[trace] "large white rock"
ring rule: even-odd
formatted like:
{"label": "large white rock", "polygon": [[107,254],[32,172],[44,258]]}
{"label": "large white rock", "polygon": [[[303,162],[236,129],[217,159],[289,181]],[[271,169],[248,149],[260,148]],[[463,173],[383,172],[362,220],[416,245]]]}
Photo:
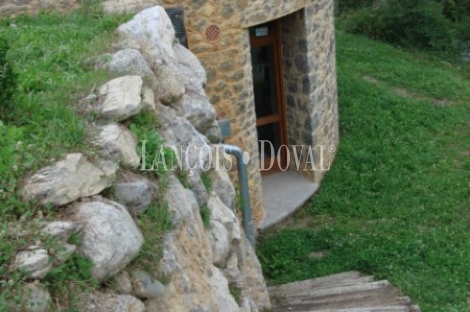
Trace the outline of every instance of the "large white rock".
{"label": "large white rock", "polygon": [[64,244],[60,246],[55,250],[54,251],[54,265],[57,266],[67,261],[77,249],[76,245],[70,244]]}
{"label": "large white rock", "polygon": [[99,88],[98,92],[101,100],[99,101],[97,109],[100,117],[115,121],[121,121],[126,119],[139,113],[142,107],[141,102],[141,97],[143,82],[141,76],[124,76],[111,80]]}
{"label": "large white rock", "polygon": [[223,275],[220,270],[215,266],[212,270],[212,274],[210,279],[210,283],[213,291],[217,300],[218,307],[217,311],[232,312],[240,312],[240,308],[234,298],[231,294],[229,288],[227,280]]}
{"label": "large white rock", "polygon": [[152,67],[157,80],[155,85],[153,86],[157,99],[162,103],[168,105],[177,102],[181,99],[185,92],[184,78],[179,72],[175,64],[174,65],[174,60],[168,59],[166,60],[158,59],[152,62],[153,66]]}
{"label": "large white rock", "polygon": [[102,157],[118,162],[124,167],[134,169],[138,167],[140,163],[140,157],[136,150],[138,142],[137,138],[126,128],[117,124],[107,124],[109,125],[102,126],[97,129],[97,136],[93,143],[99,147],[99,151]]}
{"label": "large white rock", "polygon": [[209,176],[212,182],[212,187],[213,191],[217,194],[223,203],[233,211],[235,210],[236,200],[236,192],[234,187],[226,170],[223,170],[222,165],[218,170],[214,170],[210,171]]}
{"label": "large white rock", "polygon": [[127,49],[122,50],[115,53],[111,56],[111,60],[108,65],[109,69],[113,72],[120,74],[124,74],[137,75],[149,79],[154,80],[156,79],[152,71],[144,58],[141,54],[137,49],[131,49],[127,48]]}
{"label": "large white rock", "polygon": [[61,242],[65,242],[69,239],[72,234],[77,234],[81,229],[83,225],[74,222],[58,220],[59,221],[54,221],[47,223],[41,231],[42,234],[46,236],[51,236],[57,240]]}
{"label": "large white rock", "polygon": [[177,62],[176,64],[179,72],[181,73],[184,78],[184,84],[186,91],[196,93],[201,95],[205,95],[204,88],[207,82],[207,77],[206,72],[201,63],[195,55],[190,51],[186,48],[180,44],[175,44],[173,48]]}
{"label": "large white rock", "polygon": [[49,259],[48,252],[44,249],[36,247],[31,247],[27,250],[18,252],[15,258],[12,268],[13,270],[17,270],[25,274],[30,278],[35,279],[39,279],[43,278],[51,271],[52,267],[52,263]]}
{"label": "large white rock", "polygon": [[154,61],[163,57],[173,59],[174,57],[173,45],[175,42],[175,32],[172,23],[165,10],[162,6],[154,6],[138,13],[128,22],[119,26],[118,31],[127,47],[137,49],[141,51],[145,51],[144,56],[150,64],[149,60],[146,56],[145,53]]}
{"label": "large white rock", "polygon": [[238,257],[238,264],[244,278],[244,286],[242,289],[242,296],[251,300],[257,306],[260,311],[271,309],[271,304],[268,292],[259,261],[253,248],[246,238],[243,231],[242,234],[243,235],[240,244],[235,245],[234,250]]}
{"label": "large white rock", "polygon": [[91,201],[87,202],[78,203],[69,208],[67,212],[73,220],[84,224],[81,234],[83,238],[78,246],[79,252],[85,256],[91,259],[94,265],[92,272],[93,276],[101,281],[108,279],[120,271],[137,256],[143,243],[143,237],[126,208],[117,203],[97,197]]}
{"label": "large white rock", "polygon": [[53,165],[40,170],[27,180],[23,189],[23,194],[27,197],[32,197],[38,200],[42,204],[47,204],[64,205],[73,201],[81,197],[91,196],[99,193],[106,188],[112,185],[117,167],[115,164],[109,161],[98,161],[94,163],[89,162],[84,155],[77,153],[72,154],[68,154],[64,160],[59,161]]}
{"label": "large white rock", "polygon": [[177,180],[177,178],[171,175],[169,180],[169,184],[165,195],[165,199],[168,204],[169,209],[172,216],[172,221],[175,226],[181,226],[181,223],[197,215],[199,209],[197,201],[193,193],[189,190],[184,188],[182,184]]}
{"label": "large white rock", "polygon": [[213,256],[213,263],[219,267],[225,268],[228,257],[232,247],[231,244],[231,233],[229,233],[228,228],[233,229],[233,224],[235,216],[228,211],[223,211],[223,204],[217,196],[211,196],[208,201],[208,207],[211,212],[211,227],[208,231],[207,229],[209,241],[210,239]]}
{"label": "large white rock", "polygon": [[185,78],[184,73],[179,70],[183,65],[179,66],[173,47],[177,44],[174,29],[170,20],[163,7],[159,6],[155,6],[139,13],[130,21],[122,25],[117,29],[121,37],[120,47],[124,49],[138,49],[142,54],[157,80],[150,79],[151,86],[155,93],[155,97],[164,104],[170,104],[179,100],[185,92]]}

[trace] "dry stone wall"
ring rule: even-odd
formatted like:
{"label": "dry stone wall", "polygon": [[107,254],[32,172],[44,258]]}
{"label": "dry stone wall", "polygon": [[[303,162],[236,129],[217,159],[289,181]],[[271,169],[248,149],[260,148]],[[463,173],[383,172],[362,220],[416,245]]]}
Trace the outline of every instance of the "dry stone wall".
{"label": "dry stone wall", "polygon": [[[156,0],[106,0],[102,2],[107,13],[133,13],[157,4],[167,7],[183,6],[185,10],[185,24],[190,49],[200,60],[207,74],[206,92],[219,118],[228,118],[231,122],[233,135],[225,141],[239,146],[250,154],[251,160],[248,165],[249,185],[254,219],[258,225],[263,217],[261,177],[259,170],[259,155],[257,137],[249,36],[248,27],[279,19],[282,27],[281,41],[282,41],[287,131],[289,145],[305,145],[313,147],[313,160],[317,168],[307,164],[308,155],[304,153],[300,172],[316,182],[320,182],[325,172],[318,168],[322,160],[325,170],[333,159],[339,139],[337,102],[333,0]],[[22,11],[36,11],[43,7],[41,3],[64,10],[75,7],[76,2],[72,0],[41,2],[34,0],[8,0],[0,6],[0,14],[10,14]],[[162,85],[167,85],[164,89],[172,88],[170,80],[151,77]],[[232,181],[236,182],[236,174],[231,172]],[[172,101],[171,97],[162,101]],[[162,72],[160,78],[167,75]],[[198,101],[193,101],[192,105],[196,105]],[[320,151],[320,145],[325,147]]]}
{"label": "dry stone wall", "polygon": [[[63,246],[54,254],[43,246],[39,239],[15,255],[10,269],[22,272],[31,284],[24,284],[22,307],[11,305],[10,311],[25,310],[39,312],[48,312],[53,300],[41,281],[56,267],[78,252],[93,262],[92,274],[103,286],[92,293],[75,294],[81,311],[98,312],[155,312],[159,311],[246,312],[259,311],[271,308],[269,298],[259,262],[241,227],[240,222],[230,207],[235,201],[235,191],[226,171],[210,169],[214,189],[210,192],[205,188],[200,176],[210,159],[214,147],[206,136],[206,132],[214,133],[215,111],[203,90],[207,77],[198,59],[176,41],[171,23],[163,8],[156,6],[138,13],[133,19],[119,27],[120,40],[116,47],[117,52],[104,58],[110,61],[103,65],[114,73],[127,73],[106,83],[86,99],[89,110],[99,116],[99,125],[90,125],[90,140],[97,148],[99,156],[92,157],[80,154],[69,154],[64,159],[34,173],[26,179],[23,194],[25,198],[33,198],[42,204],[52,205],[60,211],[60,220],[39,223],[40,236],[51,236]],[[195,147],[195,153],[179,152],[189,178],[184,184],[172,173],[168,174],[169,185],[162,197],[167,202],[173,228],[163,237],[163,256],[153,268],[137,269],[129,266],[136,258],[147,238],[143,235],[139,226],[139,219],[157,195],[157,191],[164,183],[157,177],[140,173],[135,157],[138,140],[123,124],[139,113],[152,114],[160,124],[159,133],[169,146]],[[203,206],[210,211],[210,226],[204,226],[200,211]],[[81,235],[81,241],[74,244],[66,243],[73,234]],[[115,197],[104,191],[111,186],[115,188]],[[161,83],[162,71],[167,79],[164,90]],[[193,98],[185,95],[197,93],[197,104]],[[205,166],[193,167],[202,160]]]}

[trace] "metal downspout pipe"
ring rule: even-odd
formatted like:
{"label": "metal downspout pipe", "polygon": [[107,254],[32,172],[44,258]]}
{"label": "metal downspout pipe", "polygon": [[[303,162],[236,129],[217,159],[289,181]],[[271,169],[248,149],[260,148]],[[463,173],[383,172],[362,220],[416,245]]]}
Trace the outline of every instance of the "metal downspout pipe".
{"label": "metal downspout pipe", "polygon": [[248,240],[254,248],[256,243],[255,238],[255,233],[251,213],[250,199],[249,195],[248,180],[247,167],[243,159],[244,153],[240,147],[233,145],[225,144],[221,144],[225,152],[236,157],[237,161],[237,164],[239,183],[241,194],[242,206],[243,226]]}

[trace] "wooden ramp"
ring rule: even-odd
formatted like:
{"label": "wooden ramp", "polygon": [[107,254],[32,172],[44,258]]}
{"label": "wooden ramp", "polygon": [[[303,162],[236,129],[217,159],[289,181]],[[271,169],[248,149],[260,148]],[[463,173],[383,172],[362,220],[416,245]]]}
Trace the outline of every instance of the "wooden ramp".
{"label": "wooden ramp", "polygon": [[421,312],[419,307],[412,304],[410,298],[403,295],[400,290],[390,285],[389,281],[374,281],[372,276],[365,276],[358,272],[354,271],[324,277],[277,286],[269,287],[269,292],[273,307],[271,312],[315,312]]}

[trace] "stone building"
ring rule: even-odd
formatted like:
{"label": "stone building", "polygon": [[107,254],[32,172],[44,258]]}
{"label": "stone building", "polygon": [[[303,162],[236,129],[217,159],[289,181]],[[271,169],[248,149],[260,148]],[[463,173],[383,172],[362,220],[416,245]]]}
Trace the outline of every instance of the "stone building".
{"label": "stone building", "polygon": [[[298,172],[313,182],[319,183],[325,173],[320,166],[323,160],[323,169],[327,169],[334,156],[333,148],[338,142],[338,112],[337,105],[333,0],[185,0],[163,0],[164,7],[182,6],[184,10],[185,26],[189,49],[198,56],[207,72],[208,80],[206,91],[221,118],[230,119],[232,135],[224,141],[239,146],[250,154],[250,161],[248,165],[251,201],[254,219],[259,224],[263,218],[263,197],[274,196],[279,194],[263,194],[262,182],[272,171],[288,168],[297,171],[293,146],[297,146],[297,156],[301,155],[301,146],[305,145]],[[269,143],[260,144],[258,140],[265,140],[272,143],[276,155],[272,155]],[[280,148],[283,144],[290,148],[290,162],[288,163],[287,148]],[[270,167],[272,156],[275,164],[271,170],[259,170]],[[285,186],[281,176],[274,184]],[[282,194],[283,198],[297,195]]]}
{"label": "stone building", "polygon": [[[184,13],[184,25],[189,49],[197,55],[207,72],[208,79],[206,91],[216,109],[220,119],[229,119],[233,135],[225,139],[226,143],[237,145],[250,154],[248,167],[252,212],[257,225],[262,222],[268,202],[277,207],[275,219],[286,214],[293,207],[282,206],[292,204],[297,207],[312,194],[323,176],[334,156],[334,151],[339,139],[335,60],[334,0],[108,0],[103,3],[107,12],[136,12],[141,9],[159,4],[167,8],[180,7]],[[285,176],[271,173],[289,167],[291,175]],[[73,8],[78,0],[56,1]],[[15,11],[15,1],[7,1],[9,11]],[[24,0],[22,5],[26,11],[28,3],[37,0]],[[260,168],[269,168],[272,160],[275,164],[271,170],[260,170]],[[0,6],[0,14],[5,13],[5,6]],[[301,175],[292,175],[293,171],[298,171]],[[260,140],[265,140],[265,144],[259,144]],[[269,142],[274,148],[273,154]]]}

